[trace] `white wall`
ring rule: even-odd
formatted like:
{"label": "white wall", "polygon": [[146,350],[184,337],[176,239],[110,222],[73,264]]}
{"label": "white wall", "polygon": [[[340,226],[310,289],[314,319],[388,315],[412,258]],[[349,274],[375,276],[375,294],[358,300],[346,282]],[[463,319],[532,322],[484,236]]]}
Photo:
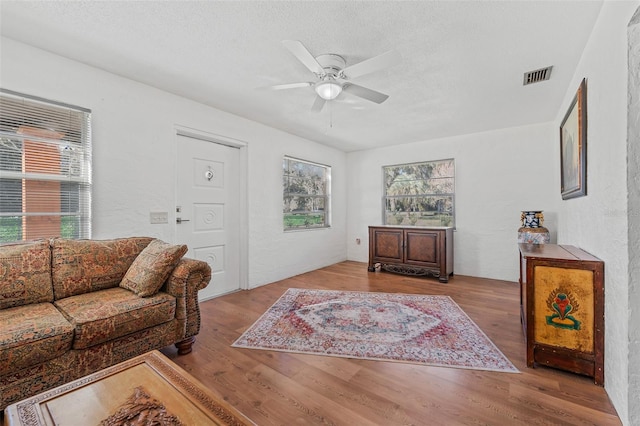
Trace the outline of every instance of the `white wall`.
{"label": "white wall", "polygon": [[[454,273],[502,280],[517,281],[519,273],[517,242],[517,230],[521,226],[520,217],[521,210],[543,210],[545,215],[544,225],[550,229],[554,242],[556,226],[558,202],[556,195],[559,191],[559,168],[557,130],[551,123],[506,129],[391,147],[348,153],[348,179],[350,183],[348,197],[348,259],[364,262],[368,261],[368,226],[382,224],[382,166],[387,165],[454,158],[456,171],[456,230],[454,234]],[[361,238],[361,245],[356,245],[355,238]]]}
{"label": "white wall", "polygon": [[627,132],[628,138],[627,158],[628,164],[627,179],[629,204],[627,215],[629,223],[628,233],[629,241],[629,301],[630,305],[629,328],[629,397],[629,424],[640,424],[640,397],[640,342],[640,310],[636,308],[640,305],[640,213],[640,159],[640,6],[636,11],[629,29],[629,45],[628,112]]}
{"label": "white wall", "polygon": [[[249,265],[248,286],[252,287],[274,281],[346,259],[346,189],[345,175],[346,157],[344,153],[212,108],[2,37],[0,84],[3,88],[92,109],[94,170],[93,177],[93,237],[98,239],[136,235],[147,235],[174,242],[175,181],[176,125],[247,142],[248,215],[245,232],[251,241],[244,263]],[[284,233],[282,223],[282,157],[287,154],[333,166],[333,225],[330,230]],[[169,225],[150,225],[149,211],[166,211],[170,213]]]}
{"label": "white wall", "polygon": [[[251,147],[251,160],[249,166],[249,180],[254,187],[249,196],[250,226],[249,235],[251,258],[249,267],[250,281],[252,287],[272,282],[287,277],[342,261],[346,259],[346,246],[344,236],[346,232],[347,185],[346,178],[346,154],[281,132],[270,131],[269,137],[263,137],[261,150],[255,153]],[[332,225],[330,229],[283,232],[282,209],[282,159],[285,154],[301,159],[308,160],[332,166]]]}
{"label": "white wall", "polygon": [[627,27],[640,1],[605,2],[557,116],[555,125],[559,126],[582,78],[587,78],[587,108],[588,120],[587,143],[587,170],[588,196],[559,202],[558,219],[558,243],[577,245],[605,261],[605,387],[624,424],[637,424],[640,419],[640,389],[629,385],[630,372],[637,371],[638,366],[630,364],[629,344],[630,327],[637,330],[638,325],[630,322],[630,311],[639,308],[630,305],[628,237],[627,205],[628,191],[638,191],[634,185],[627,187]]}

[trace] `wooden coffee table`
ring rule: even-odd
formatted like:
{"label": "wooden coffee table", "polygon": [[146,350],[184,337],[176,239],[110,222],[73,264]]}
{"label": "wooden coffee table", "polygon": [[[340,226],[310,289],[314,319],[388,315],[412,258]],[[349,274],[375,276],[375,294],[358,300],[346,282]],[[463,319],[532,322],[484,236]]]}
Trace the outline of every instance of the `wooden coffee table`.
{"label": "wooden coffee table", "polygon": [[125,417],[147,416],[162,420],[162,425],[254,425],[254,423],[225,401],[217,397],[200,383],[158,351],[153,351],[6,407],[4,422],[6,426],[21,425],[27,426],[54,425],[96,425],[100,424],[115,425]]}

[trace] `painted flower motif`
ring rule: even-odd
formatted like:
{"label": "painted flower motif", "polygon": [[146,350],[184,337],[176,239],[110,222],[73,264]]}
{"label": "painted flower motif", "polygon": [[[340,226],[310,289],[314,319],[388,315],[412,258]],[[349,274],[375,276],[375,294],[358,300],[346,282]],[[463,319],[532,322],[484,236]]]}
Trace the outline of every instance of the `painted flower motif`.
{"label": "painted flower motif", "polygon": [[571,304],[569,299],[566,294],[560,293],[556,295],[553,305],[552,303],[553,310],[558,313],[560,320],[564,320],[570,311],[571,312],[573,310],[573,306]]}
{"label": "painted flower motif", "polygon": [[559,287],[550,292],[546,302],[549,309],[553,314],[546,316],[546,323],[550,326],[565,329],[579,330],[581,325],[581,321],[572,316],[580,310],[580,306],[576,297],[569,291],[563,287]]}

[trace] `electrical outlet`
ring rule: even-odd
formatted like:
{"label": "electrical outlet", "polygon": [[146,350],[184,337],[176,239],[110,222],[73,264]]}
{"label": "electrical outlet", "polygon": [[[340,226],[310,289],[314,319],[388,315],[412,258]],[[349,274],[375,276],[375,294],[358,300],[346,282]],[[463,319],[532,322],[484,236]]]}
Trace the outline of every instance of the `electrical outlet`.
{"label": "electrical outlet", "polygon": [[356,238],[356,244],[359,245],[361,244],[361,240],[360,238]]}
{"label": "electrical outlet", "polygon": [[168,222],[168,212],[150,212],[150,223],[153,224],[167,224]]}

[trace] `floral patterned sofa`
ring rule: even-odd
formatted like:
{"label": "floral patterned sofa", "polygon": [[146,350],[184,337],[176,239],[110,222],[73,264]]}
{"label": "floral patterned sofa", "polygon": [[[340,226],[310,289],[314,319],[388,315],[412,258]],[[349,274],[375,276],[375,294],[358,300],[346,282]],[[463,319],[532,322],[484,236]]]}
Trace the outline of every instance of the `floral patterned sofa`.
{"label": "floral patterned sofa", "polygon": [[208,285],[212,271],[206,262],[181,257],[188,251],[185,245],[172,245],[148,237],[132,237],[105,241],[52,239],[5,245],[0,245],[0,410],[15,402],[149,351],[175,344],[180,354],[189,353],[200,327],[198,291]]}

